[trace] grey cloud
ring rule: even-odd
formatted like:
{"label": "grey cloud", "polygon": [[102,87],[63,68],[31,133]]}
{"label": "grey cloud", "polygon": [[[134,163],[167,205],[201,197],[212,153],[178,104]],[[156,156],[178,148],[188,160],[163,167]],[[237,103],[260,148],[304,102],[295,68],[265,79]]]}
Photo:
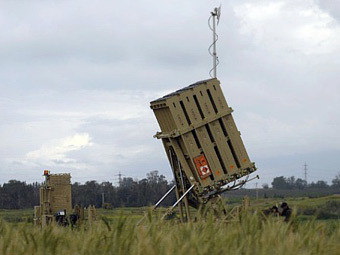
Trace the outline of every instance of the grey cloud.
{"label": "grey cloud", "polygon": [[335,0],[318,0],[316,1],[321,8],[325,10],[336,19],[337,19],[338,22],[340,22],[340,2]]}
{"label": "grey cloud", "polygon": [[[161,142],[151,137],[160,129],[148,105],[151,100],[199,80],[206,79],[212,62],[207,50],[211,40],[211,33],[207,26],[208,13],[220,3],[186,2],[180,1],[162,2],[150,1],[101,1],[95,4],[88,1],[63,1],[55,2],[33,1],[29,3],[10,2],[2,3],[0,26],[3,35],[0,39],[0,140],[0,157],[2,180],[17,178],[30,181],[39,179],[43,168],[59,171],[70,171],[75,181],[84,181],[92,179],[113,181],[115,175],[120,171],[126,175],[141,178],[150,170],[158,169],[170,179],[171,173]],[[340,124],[340,92],[338,87],[340,62],[339,49],[314,54],[313,48],[308,53],[301,51],[308,44],[303,40],[297,45],[290,43],[295,39],[292,28],[311,24],[311,20],[306,18],[280,20],[274,16],[271,22],[256,24],[256,20],[245,20],[234,12],[236,8],[244,4],[257,4],[270,5],[271,1],[230,1],[223,3],[221,21],[218,27],[219,41],[217,46],[220,62],[218,73],[227,101],[235,109],[234,116],[252,160],[256,162],[265,183],[277,175],[298,175],[304,160],[316,169],[331,169],[327,175],[327,180],[337,173],[337,161],[333,158],[339,150],[340,138],[337,131]],[[87,133],[91,138],[92,146],[68,152],[65,159],[56,159],[50,162],[25,162],[25,155],[55,141],[59,141],[77,133]],[[298,10],[309,10],[311,1],[285,1],[284,10],[278,14],[287,18]],[[330,1],[319,3],[320,8],[336,16]],[[257,29],[248,33],[241,32],[246,22]],[[256,33],[258,26],[263,27],[259,37]],[[323,178],[317,171],[312,179]],[[331,24],[334,29],[337,24]]]}
{"label": "grey cloud", "polygon": [[52,162],[58,165],[63,165],[72,164],[76,163],[74,161],[70,161],[58,160],[53,160]]}
{"label": "grey cloud", "polygon": [[[133,82],[129,78],[131,73],[140,77],[138,81],[143,81],[154,76],[157,81],[161,78],[171,76],[163,72],[169,68],[173,71],[185,71],[190,78],[191,69],[202,69],[203,62],[199,60],[205,55],[208,63],[207,45],[210,41],[205,35],[202,39],[202,32],[206,27],[206,16],[200,23],[203,29],[193,29],[198,18],[193,12],[189,18],[187,11],[175,7],[183,4],[175,3],[174,6],[168,5],[173,12],[159,6],[150,8],[144,8],[144,4],[133,3],[133,8],[128,4],[119,3],[119,8],[116,7],[117,3],[107,3],[101,8],[95,8],[91,9],[86,5],[79,9],[76,1],[74,5],[43,3],[36,2],[34,7],[22,5],[32,11],[27,13],[20,9],[16,12],[23,13],[23,17],[14,17],[8,13],[5,16],[9,22],[3,24],[5,37],[2,41],[0,50],[3,82],[10,86],[21,86],[28,83],[31,87],[40,88],[45,84],[55,87],[80,88],[95,88],[102,87],[108,89],[119,85],[134,87]],[[191,39],[197,46],[197,50],[192,48]],[[29,73],[26,68],[28,64],[32,66]],[[142,86],[150,86],[149,83],[142,82]],[[154,12],[153,8],[158,8],[158,12]],[[110,79],[112,84],[106,84]],[[163,77],[158,74],[164,73]],[[21,74],[18,78],[17,72]]]}

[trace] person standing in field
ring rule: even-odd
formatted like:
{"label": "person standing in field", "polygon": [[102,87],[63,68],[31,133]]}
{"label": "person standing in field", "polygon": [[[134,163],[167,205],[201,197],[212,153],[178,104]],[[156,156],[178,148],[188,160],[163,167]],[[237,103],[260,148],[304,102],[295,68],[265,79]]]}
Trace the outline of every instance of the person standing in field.
{"label": "person standing in field", "polygon": [[286,202],[283,202],[280,207],[281,207],[281,211],[282,210],[280,214],[281,216],[285,217],[284,221],[287,222],[288,222],[292,213],[291,207],[290,209],[288,205]]}

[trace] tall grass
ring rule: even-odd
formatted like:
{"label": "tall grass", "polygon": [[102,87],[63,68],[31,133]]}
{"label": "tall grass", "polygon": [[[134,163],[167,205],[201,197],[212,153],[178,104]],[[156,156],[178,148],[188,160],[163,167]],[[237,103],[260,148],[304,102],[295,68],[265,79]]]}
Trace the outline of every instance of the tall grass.
{"label": "tall grass", "polygon": [[141,225],[137,226],[126,217],[119,217],[114,222],[101,221],[93,227],[83,227],[75,229],[52,226],[41,229],[28,224],[14,226],[4,222],[0,222],[0,255],[41,254],[75,254],[146,254],[150,255],[171,254],[185,255],[192,254],[283,254],[340,254],[340,230],[339,225],[330,227],[324,222],[311,221],[299,223],[295,222],[285,223],[281,219],[271,218],[265,220],[257,215],[251,214],[245,214],[240,217],[240,221],[227,223],[218,221],[213,217],[191,223],[182,224],[175,221],[153,221],[149,219]]}

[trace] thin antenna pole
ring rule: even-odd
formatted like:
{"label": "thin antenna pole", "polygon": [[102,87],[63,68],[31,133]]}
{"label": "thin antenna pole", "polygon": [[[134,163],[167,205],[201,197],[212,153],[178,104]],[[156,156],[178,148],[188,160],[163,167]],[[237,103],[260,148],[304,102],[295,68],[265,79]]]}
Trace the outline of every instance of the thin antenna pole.
{"label": "thin antenna pole", "polygon": [[[213,68],[209,71],[209,75],[213,78],[217,78],[217,66],[219,63],[219,62],[216,51],[216,43],[218,39],[218,36],[216,32],[216,26],[218,25],[221,13],[221,7],[217,8],[216,7],[212,13],[211,11],[211,16],[209,17],[208,22],[209,27],[213,34],[213,41],[208,50],[210,55],[213,57]],[[211,23],[211,18],[212,20],[212,26]],[[217,25],[216,23],[217,20]],[[212,52],[211,50],[212,48]]]}
{"label": "thin antenna pole", "polygon": [[258,200],[258,183],[256,181],[256,200]]}
{"label": "thin antenna pole", "polygon": [[216,44],[216,17],[217,13],[215,12],[212,13],[213,23],[213,78],[216,78],[217,76],[217,61]]}
{"label": "thin antenna pole", "polygon": [[119,186],[121,187],[122,185],[122,176],[121,172],[119,172],[118,176],[119,180],[118,178],[119,182]]}

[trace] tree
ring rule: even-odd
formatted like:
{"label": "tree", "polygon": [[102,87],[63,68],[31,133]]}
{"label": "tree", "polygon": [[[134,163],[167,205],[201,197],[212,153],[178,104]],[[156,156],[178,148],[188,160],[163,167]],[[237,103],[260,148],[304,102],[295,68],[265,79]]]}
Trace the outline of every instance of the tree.
{"label": "tree", "polygon": [[332,181],[332,186],[338,188],[340,188],[340,173],[338,173]]}
{"label": "tree", "polygon": [[286,180],[286,181],[288,185],[288,189],[292,189],[295,188],[295,183],[296,181],[294,176],[290,176],[292,177],[288,177]]}
{"label": "tree", "polygon": [[331,187],[327,184],[328,183],[322,180],[318,180],[320,181],[310,183],[309,186],[309,188],[316,189],[327,189]]}
{"label": "tree", "polygon": [[7,183],[3,184],[0,193],[0,204],[1,208],[6,209],[16,209],[32,207],[39,203],[38,193],[35,189],[39,190],[39,185],[25,184],[27,183],[15,180],[11,180]]}
{"label": "tree", "polygon": [[123,188],[128,188],[132,187],[135,183],[133,179],[134,178],[129,177],[125,177],[122,179],[121,186]]}
{"label": "tree", "polygon": [[155,171],[152,171],[148,173],[147,174],[147,179],[149,183],[153,183],[155,184],[165,182],[167,182],[164,175],[159,175],[159,172],[157,170],[153,170]]}
{"label": "tree", "polygon": [[269,189],[269,185],[266,183],[265,183],[262,185],[263,189]]}
{"label": "tree", "polygon": [[289,189],[289,184],[287,182],[286,178],[282,176],[278,177],[275,177],[273,180],[272,185],[273,189]]}
{"label": "tree", "polygon": [[301,189],[301,190],[306,188],[307,187],[307,183],[306,181],[301,179],[302,178],[298,178],[295,182],[295,188],[300,189]]}

